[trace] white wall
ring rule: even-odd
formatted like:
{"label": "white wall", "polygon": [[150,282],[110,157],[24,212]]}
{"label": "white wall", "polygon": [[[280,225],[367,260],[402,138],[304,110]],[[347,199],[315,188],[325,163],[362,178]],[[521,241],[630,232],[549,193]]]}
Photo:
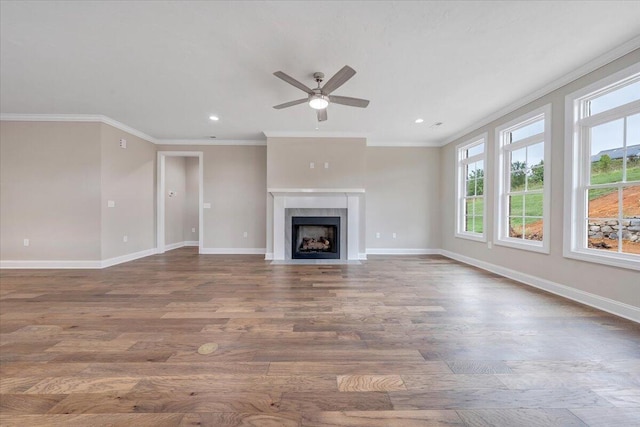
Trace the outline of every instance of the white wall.
{"label": "white wall", "polygon": [[199,162],[198,158],[192,157],[186,157],[185,160],[185,176],[186,192],[185,203],[184,228],[183,235],[185,242],[197,242],[199,234]]}
{"label": "white wall", "polygon": [[[452,142],[441,149],[442,178],[441,182],[442,206],[441,219],[442,229],[442,248],[453,253],[529,276],[569,287],[568,293],[584,292],[640,308],[640,272],[570,259],[563,257],[564,182],[565,116],[564,108],[565,96],[608,75],[640,61],[640,49],[629,54],[563,87]],[[456,165],[455,146],[460,143],[484,132],[488,132],[487,160],[486,174],[493,178],[495,169],[496,145],[494,139],[496,127],[548,103],[552,103],[551,178],[551,193],[550,242],[550,254],[544,254],[494,245],[492,249],[487,249],[487,244],[454,237],[455,197],[454,185]],[[494,178],[485,187],[488,237],[492,239],[496,219],[493,209],[495,193],[493,186]]]}

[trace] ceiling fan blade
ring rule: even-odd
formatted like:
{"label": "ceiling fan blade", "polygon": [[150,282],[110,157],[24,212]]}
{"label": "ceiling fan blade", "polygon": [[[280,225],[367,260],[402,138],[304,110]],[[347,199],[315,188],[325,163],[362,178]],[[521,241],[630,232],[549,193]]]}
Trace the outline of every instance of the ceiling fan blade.
{"label": "ceiling fan blade", "polygon": [[307,93],[311,95],[315,94],[312,90],[302,83],[281,71],[278,71],[273,73],[275,76],[294,86]]}
{"label": "ceiling fan blade", "polygon": [[327,116],[327,109],[325,108],[323,109],[317,110],[317,118],[319,122],[326,121],[328,117]]}
{"label": "ceiling fan blade", "polygon": [[345,65],[342,69],[338,71],[335,75],[328,80],[322,88],[322,94],[328,95],[341,86],[345,83],[356,74],[356,71],[347,65]]}
{"label": "ceiling fan blade", "polygon": [[297,105],[307,102],[308,100],[306,97],[305,99],[301,99],[280,104],[273,107],[275,109],[281,109]]}
{"label": "ceiling fan blade", "polygon": [[338,96],[329,96],[331,104],[332,103],[344,105],[362,108],[366,108],[370,101],[368,100],[350,97]]}

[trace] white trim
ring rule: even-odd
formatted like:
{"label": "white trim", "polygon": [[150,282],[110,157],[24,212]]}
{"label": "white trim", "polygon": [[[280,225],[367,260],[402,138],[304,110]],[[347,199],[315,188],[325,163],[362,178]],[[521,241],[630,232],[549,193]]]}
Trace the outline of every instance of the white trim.
{"label": "white trim", "polygon": [[445,250],[441,250],[441,255],[482,269],[543,290],[560,296],[636,322],[640,323],[640,308],[564,285],[534,276],[526,274],[500,266]]}
{"label": "white trim", "polygon": [[[365,193],[366,190],[363,188],[268,188],[267,192],[272,194],[277,193]],[[315,196],[319,194],[314,194]]]}
{"label": "white trim", "polygon": [[204,238],[203,200],[204,196],[204,155],[202,151],[157,151],[157,194],[156,198],[157,202],[156,207],[156,245],[157,253],[162,253],[166,250],[165,245],[165,157],[194,157],[198,158],[198,203],[199,224],[198,228],[199,234],[199,242],[198,240],[199,253],[202,253]]}
{"label": "white trim", "polygon": [[133,135],[153,143],[157,145],[157,139],[140,131],[104,115],[76,114],[16,114],[8,113],[6,114],[0,114],[0,121],[22,121],[45,122],[94,122],[106,124]]}
{"label": "white trim", "polygon": [[[583,225],[582,220],[574,220],[587,215],[584,209],[578,206],[584,202],[584,197],[580,195],[579,189],[588,180],[583,176],[587,170],[583,162],[591,153],[586,152],[583,140],[579,140],[581,127],[594,125],[589,122],[590,117],[581,120],[580,107],[581,103],[592,94],[611,90],[611,86],[617,86],[640,72],[640,63],[636,63],[616,72],[566,95],[565,100],[565,113],[564,195],[563,250],[564,257],[582,261],[635,270],[640,270],[640,264],[636,255],[614,252],[607,252],[587,248],[586,236],[578,226]],[[615,114],[631,115],[635,113],[639,102],[635,101],[598,114],[594,116],[610,118]]]}
{"label": "white trim", "polygon": [[475,131],[480,128],[513,112],[518,109],[590,73],[639,48],[640,48],[640,36],[636,36],[630,40],[598,57],[580,67],[544,86],[538,90],[499,110],[470,126],[456,133],[440,142],[439,146],[444,146],[461,138],[470,133]]}
{"label": "white trim", "polygon": [[265,255],[265,260],[273,260],[273,256],[274,256],[273,252],[266,252]]}
{"label": "white trim", "polygon": [[342,132],[320,131],[310,131],[306,132],[296,131],[262,131],[266,138],[362,138],[366,139],[369,134],[358,132]]}
{"label": "white trim", "polygon": [[103,267],[101,261],[69,260],[10,260],[0,260],[0,269],[99,269]]}
{"label": "white trim", "polygon": [[149,249],[133,253],[112,258],[101,261],[101,266],[98,268],[105,268],[131,261],[153,255],[157,254],[157,250],[154,248]]}
{"label": "white trim", "polygon": [[[488,187],[487,160],[488,144],[489,144],[487,131],[456,145],[454,153],[456,157],[455,162],[456,175],[455,186],[455,220],[454,237],[467,239],[482,242],[487,242],[487,199],[486,195]],[[482,196],[483,202],[483,232],[479,233],[464,231],[464,217],[462,207],[463,199],[467,197],[464,189],[466,181],[466,172],[463,177],[463,166],[482,159],[484,169],[483,182],[483,192]],[[484,144],[483,152],[466,159],[461,159],[461,150],[468,149],[481,144]],[[463,192],[466,195],[462,196]]]}
{"label": "white trim", "polygon": [[230,254],[253,255],[266,255],[266,248],[201,248],[199,254]]}
{"label": "white trim", "polygon": [[365,253],[358,253],[358,260],[367,260],[367,254]]}
{"label": "white trim", "polygon": [[168,251],[184,247],[185,246],[185,242],[183,241],[184,242],[179,242],[171,244],[166,245],[164,246],[164,250],[165,252]]}
{"label": "white trim", "polygon": [[420,248],[366,248],[366,255],[433,255],[440,254],[440,249]]}
{"label": "white trim", "polygon": [[258,140],[228,140],[206,139],[156,139],[156,145],[183,145],[206,146],[266,146],[266,140],[262,139]]}
{"label": "white trim", "polygon": [[99,261],[73,260],[5,260],[0,261],[0,269],[101,269],[153,255],[157,253],[155,248],[145,250]]}
{"label": "white trim", "polygon": [[382,140],[375,140],[367,139],[366,145],[369,147],[408,147],[431,148],[435,148],[442,147],[440,143],[436,141],[404,141]]}
{"label": "white trim", "polygon": [[[526,113],[495,128],[495,151],[496,167],[494,167],[494,214],[495,218],[494,223],[493,238],[496,245],[549,254],[550,250],[550,233],[551,173],[552,119],[552,104],[550,103]],[[540,120],[544,120],[544,129],[543,133],[544,151],[543,159],[544,163],[542,196],[543,200],[543,210],[542,214],[543,226],[543,241],[539,241],[515,238],[510,237],[507,231],[508,224],[506,196],[506,177],[510,175],[510,166],[508,153],[513,150],[505,148],[508,144],[503,143],[503,136],[518,128],[523,127]],[[516,142],[521,149],[525,142],[531,144],[539,142],[538,134]]]}

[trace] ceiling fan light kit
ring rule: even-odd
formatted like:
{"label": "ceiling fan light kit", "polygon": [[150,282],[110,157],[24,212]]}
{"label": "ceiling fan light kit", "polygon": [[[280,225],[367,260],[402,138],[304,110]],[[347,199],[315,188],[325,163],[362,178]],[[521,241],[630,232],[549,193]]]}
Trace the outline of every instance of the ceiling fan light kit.
{"label": "ceiling fan light kit", "polygon": [[314,95],[309,97],[309,106],[312,108],[317,110],[324,109],[329,105],[329,101],[328,97],[321,95]]}
{"label": "ceiling fan light kit", "polygon": [[330,96],[330,94],[341,86],[357,73],[350,66],[345,66],[326,82],[324,86],[320,85],[324,78],[324,74],[320,72],[313,73],[313,77],[317,84],[317,88],[312,89],[281,71],[274,72],[274,75],[295,87],[307,93],[308,98],[288,102],[274,106],[275,109],[281,109],[308,102],[309,106],[317,111],[317,115],[318,121],[327,121],[327,108],[330,103],[362,108],[366,108],[370,104],[368,100],[356,98],[339,96]]}

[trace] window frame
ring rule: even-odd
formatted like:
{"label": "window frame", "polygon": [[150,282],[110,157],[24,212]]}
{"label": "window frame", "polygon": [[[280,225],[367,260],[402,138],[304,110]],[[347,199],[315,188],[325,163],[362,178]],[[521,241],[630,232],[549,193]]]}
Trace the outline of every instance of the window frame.
{"label": "window frame", "polygon": [[[550,254],[550,243],[551,165],[551,154],[552,136],[551,131],[552,107],[550,103],[533,110],[495,128],[496,156],[494,213],[495,217],[494,242],[497,245],[537,252]],[[509,224],[508,201],[511,176],[511,165],[507,154],[513,150],[530,146],[542,142],[544,143],[543,158],[544,163],[542,196],[543,208],[542,216],[543,226],[543,241],[531,240],[520,238],[510,237],[508,231]],[[513,143],[506,144],[506,137],[516,130],[540,120],[544,119],[544,129],[541,133],[527,137]],[[522,195],[526,195],[526,190]]]}
{"label": "window frame", "polygon": [[[565,96],[565,148],[564,193],[563,256],[569,258],[612,266],[640,270],[639,255],[610,252],[588,248],[588,238],[585,224],[588,219],[587,186],[591,185],[589,181],[590,165],[590,153],[585,146],[588,141],[585,130],[601,124],[608,123],[640,112],[640,99],[590,116],[585,116],[588,101],[640,80],[640,62],[610,75]],[[624,187],[624,184],[615,183]]]}
{"label": "window frame", "polygon": [[[488,133],[486,132],[457,145],[455,150],[456,156],[456,198],[455,237],[481,242],[487,242],[487,199],[486,195],[488,186],[487,183],[487,161]],[[467,173],[466,172],[466,166],[479,160],[483,161],[484,179],[482,196],[483,200],[483,232],[479,233],[467,231],[464,229],[466,213],[465,206],[466,195],[465,186]],[[463,152],[483,143],[484,147],[483,152],[470,157],[463,157]]]}

